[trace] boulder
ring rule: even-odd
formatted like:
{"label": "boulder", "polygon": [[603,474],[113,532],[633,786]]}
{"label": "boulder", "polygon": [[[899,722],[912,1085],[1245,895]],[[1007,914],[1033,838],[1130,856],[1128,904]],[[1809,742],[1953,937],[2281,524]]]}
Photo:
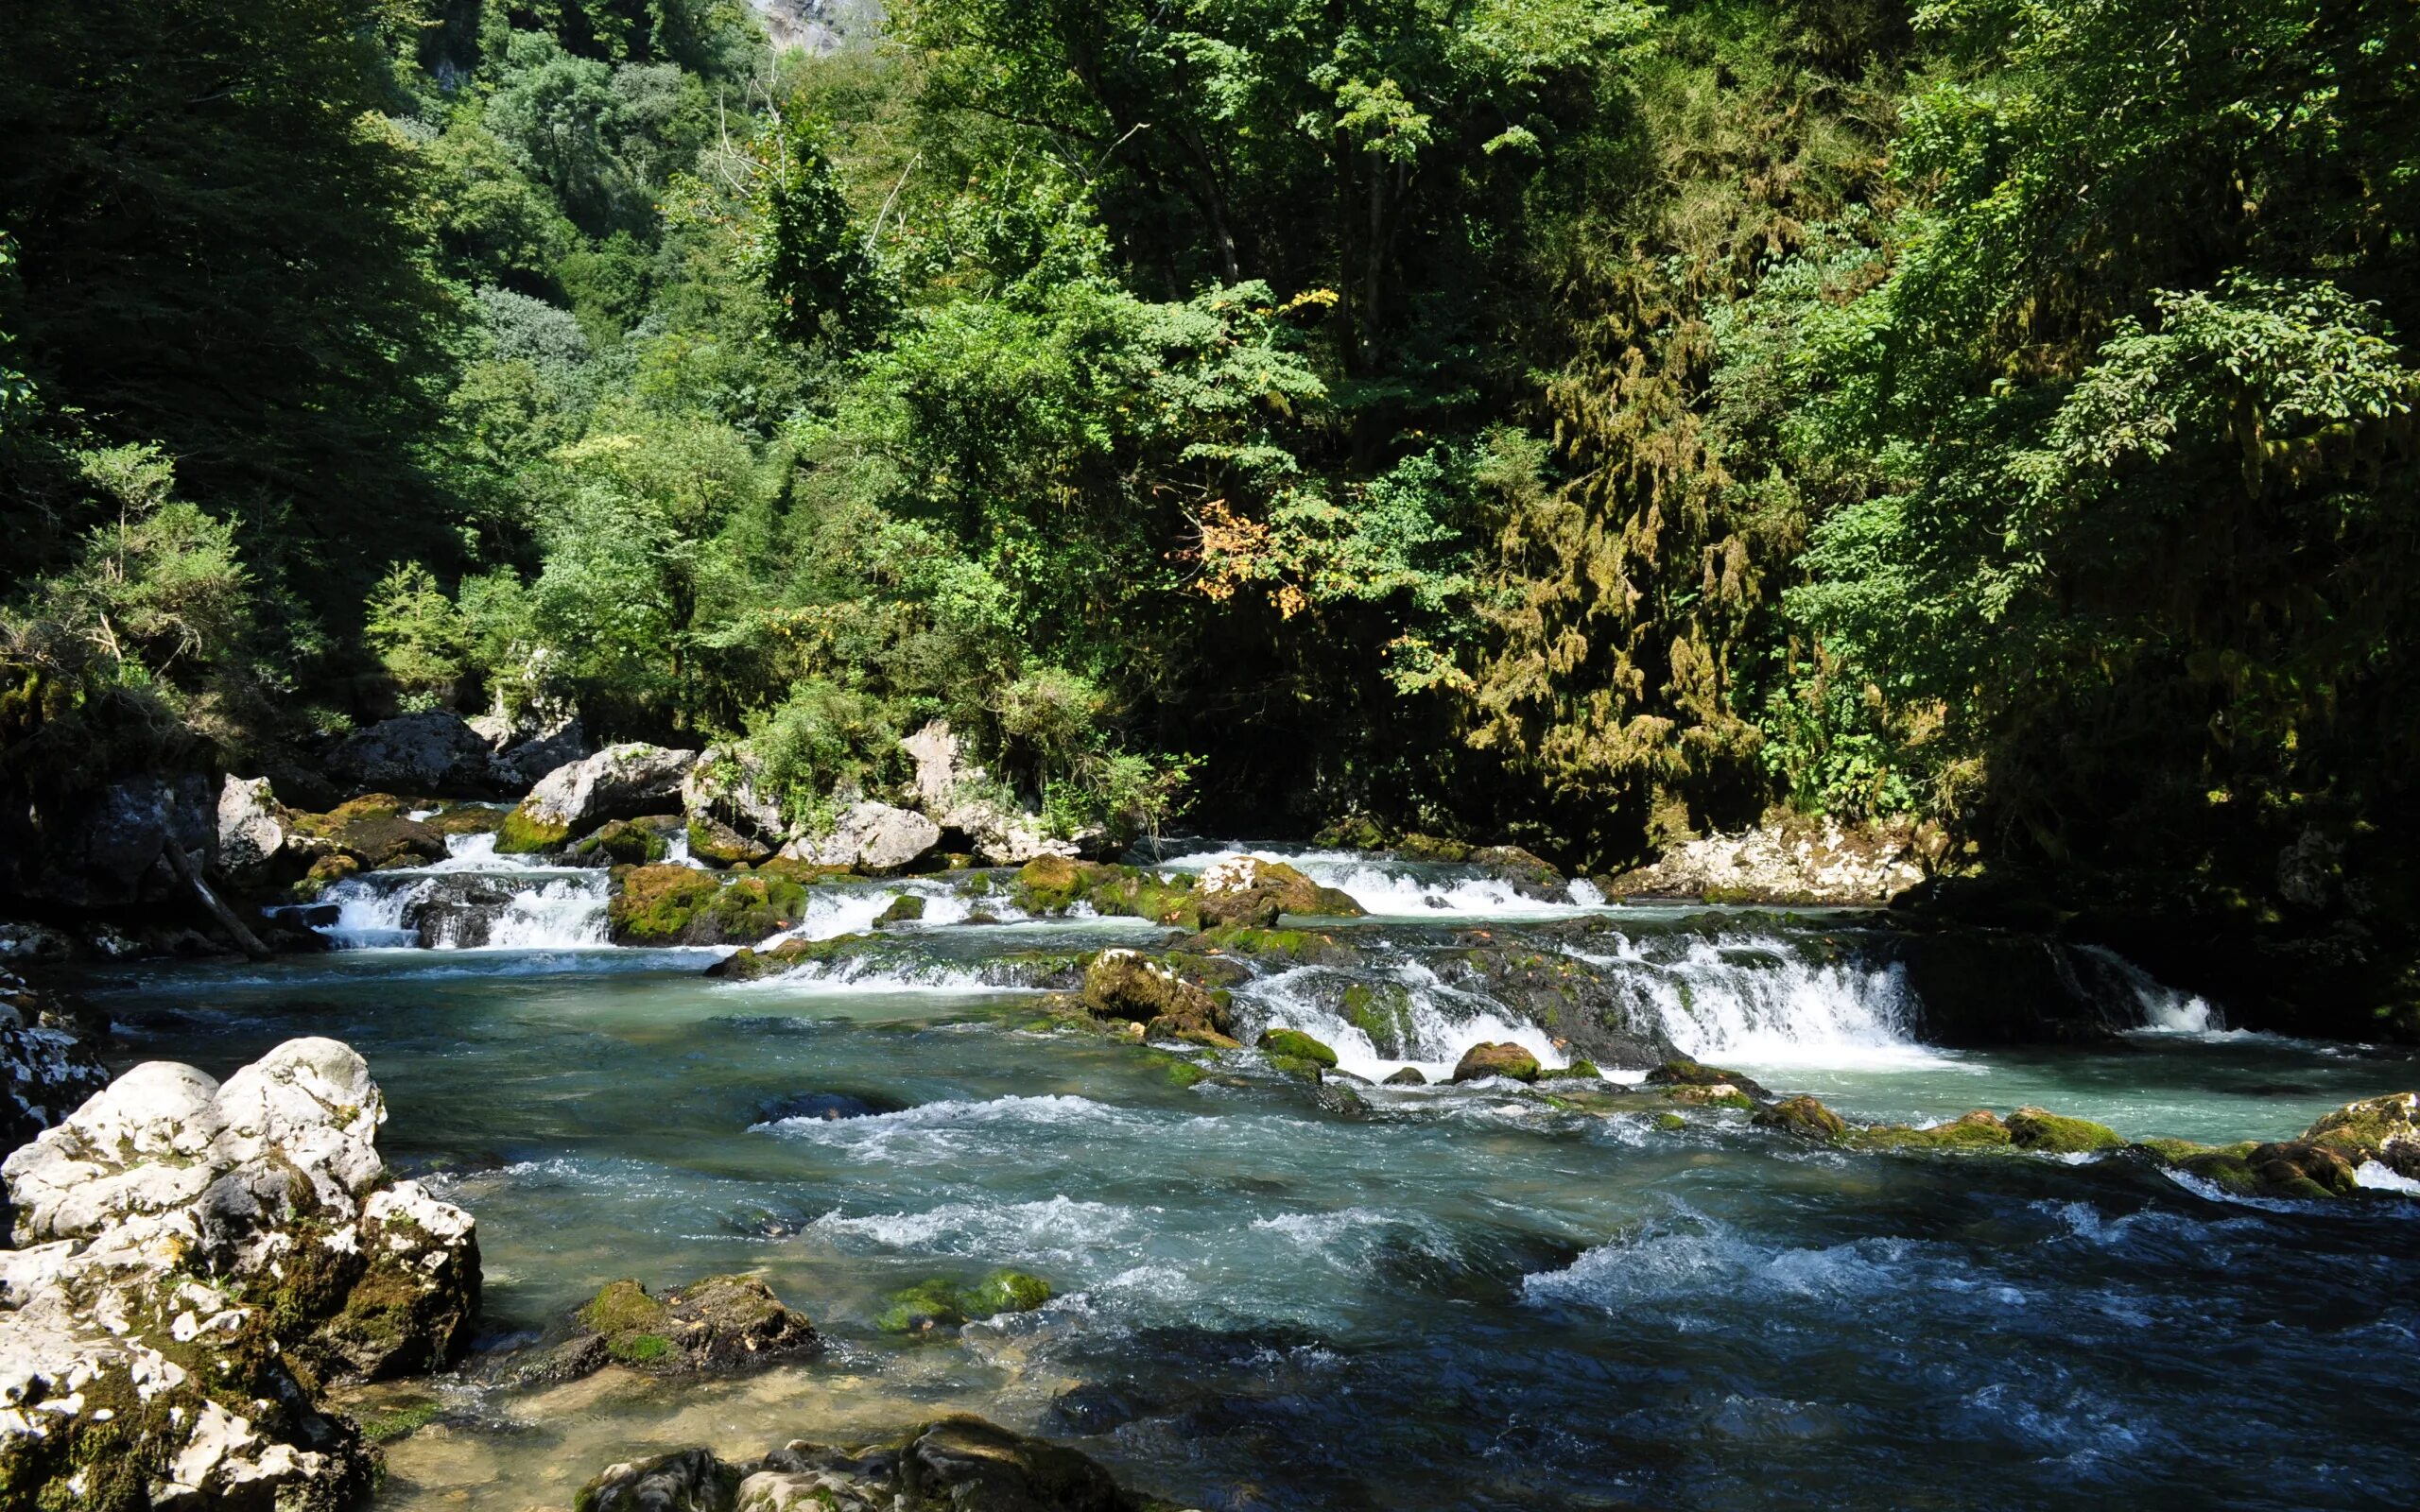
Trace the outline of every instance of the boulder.
{"label": "boulder", "polygon": [[108,1077],[94,1050],[105,1036],[106,1019],[97,1019],[97,1034],[89,1009],[35,988],[9,971],[0,970],[0,1157],[12,1152],[56,1125],[106,1086]]}
{"label": "boulder", "polygon": [[650,1375],[667,1377],[728,1374],[809,1357],[822,1350],[824,1341],[805,1315],[786,1306],[760,1278],[743,1275],[710,1276],[658,1297],[634,1280],[614,1280],[572,1314],[546,1339],[500,1362],[493,1370],[503,1379],[518,1384],[552,1383],[579,1378],[614,1364]]}
{"label": "boulder", "polygon": [[66,960],[75,954],[74,941],[64,932],[47,925],[32,922],[0,921],[0,962],[35,962]]}
{"label": "boulder", "polygon": [[268,778],[243,779],[229,773],[222,782],[216,811],[216,871],[222,879],[239,889],[251,890],[292,880],[309,867],[311,857],[287,849],[288,830],[285,812],[275,799]]}
{"label": "boulder", "polygon": [[1685,1057],[1675,1057],[1650,1070],[1645,1076],[1646,1083],[1659,1086],[1709,1088],[1722,1086],[1759,1100],[1769,1099],[1771,1094],[1765,1088],[1744,1074],[1705,1066]]}
{"label": "boulder", "polygon": [[1466,1049],[1455,1067],[1450,1079],[1457,1083],[1499,1076],[1525,1082],[1535,1082],[1540,1074],[1540,1063],[1530,1052],[1516,1043],[1505,1042],[1482,1042]]}
{"label": "boulder", "polygon": [[1567,878],[1555,867],[1522,848],[1507,845],[1477,849],[1467,853],[1466,863],[1482,868],[1523,896],[1536,901],[1561,903],[1570,902]]}
{"label": "boulder", "polygon": [[830,833],[819,838],[803,838],[790,844],[781,853],[786,857],[821,865],[849,867],[875,875],[903,869],[932,850],[941,840],[941,827],[926,815],[873,800],[860,800],[845,811]]}
{"label": "boulder", "polygon": [[562,718],[538,727],[508,727],[503,739],[493,741],[490,767],[496,790],[506,793],[526,791],[558,768],[580,762],[594,750],[581,722],[576,716]]}
{"label": "boulder", "polygon": [[388,791],[452,797],[484,797],[495,788],[489,742],[461,718],[444,711],[425,711],[382,721],[341,740],[327,758],[327,768],[353,792]]}
{"label": "boulder", "polygon": [[1171,1505],[1125,1489],[1099,1465],[1074,1450],[1017,1435],[971,1415],[957,1415],[921,1426],[886,1443],[852,1450],[821,1447],[800,1439],[752,1461],[728,1464],[700,1448],[610,1467],[580,1490],[576,1503],[586,1512],[1171,1512]]}
{"label": "boulder", "polygon": [[1186,981],[1169,967],[1132,949],[1103,950],[1086,968],[1081,993],[1084,1005],[1096,1018],[1121,1020],[1146,1025],[1147,1032],[1167,1038],[1182,1038],[1189,1033],[1232,1034],[1232,1017],[1223,996]]}
{"label": "boulder", "polygon": [[1845,1137],[1847,1130],[1844,1121],[1810,1094],[1787,1099],[1757,1113],[1752,1121],[1757,1125],[1778,1129],[1821,1143],[1837,1143]]}
{"label": "boulder", "polygon": [[1349,894],[1319,885],[1288,865],[1250,855],[1225,858],[1209,866],[1199,883],[1199,913],[1204,927],[1242,925],[1269,928],[1284,914],[1358,918],[1366,912]]}
{"label": "boulder", "polygon": [[675,808],[683,783],[699,757],[697,751],[633,743],[614,746],[552,770],[540,780],[499,830],[498,850],[510,853],[531,853],[555,850],[573,837],[614,818],[629,819]]}
{"label": "boulder", "polygon": [[945,1279],[932,1279],[892,1294],[884,1311],[876,1317],[876,1326],[885,1332],[921,1334],[957,1328],[971,1320],[1039,1309],[1054,1296],[1050,1283],[1029,1274],[1005,1269],[994,1272],[975,1287],[963,1287]]}
{"label": "boulder", "polygon": [[2319,1119],[2304,1135],[2305,1142],[2336,1154],[2355,1167],[2374,1161],[2406,1179],[2420,1179],[2420,1093],[2407,1091],[2352,1103]]}
{"label": "boulder", "polygon": [[692,817],[686,821],[685,833],[691,857],[703,864],[725,868],[742,865],[753,866],[772,858],[778,849],[773,845],[752,837],[717,820]]}
{"label": "boulder", "polygon": [[728,832],[735,839],[769,855],[792,837],[792,830],[767,779],[755,752],[745,744],[724,744],[709,747],[685,777],[682,788],[682,808],[693,831],[693,849],[703,858],[707,850],[694,839],[696,830]]}
{"label": "boulder", "polygon": [[1338,1065],[1338,1056],[1332,1048],[1308,1035],[1290,1028],[1279,1027],[1267,1030],[1259,1037],[1257,1047],[1270,1055],[1312,1062],[1323,1068],[1332,1069]]}
{"label": "boulder", "polygon": [[[322,815],[289,814],[286,848],[311,858],[307,874],[326,883],[356,870],[424,865],[444,859],[450,853],[445,836],[435,828],[409,817],[405,800],[390,794],[371,794],[356,798]],[[352,864],[340,871],[324,864],[337,857]]]}
{"label": "boulder", "polygon": [[918,807],[942,828],[964,834],[976,855],[987,865],[1018,867],[1047,857],[1074,858],[1103,836],[1096,830],[1067,838],[1049,835],[1040,816],[1020,807],[983,769],[966,759],[961,740],[952,732],[946,720],[933,720],[900,743],[915,765],[912,792]]}
{"label": "boulder", "polygon": [[675,865],[614,868],[607,918],[611,937],[616,944],[640,946],[753,944],[793,924],[804,916],[806,898],[804,886],[776,872],[723,873]]}
{"label": "boulder", "polygon": [[221,1084],[191,1067],[158,1061],[137,1066],[5,1161],[19,1246],[0,1277],[0,1491],[8,1503],[320,1508],[348,1504],[370,1488],[372,1459],[351,1422],[319,1411],[310,1395],[320,1383],[374,1379],[445,1366],[465,1349],[479,1299],[479,1260],[472,1218],[407,1181],[391,1180],[373,1144],[385,1103],[359,1056],[333,1040],[288,1040]]}
{"label": "boulder", "polygon": [[52,905],[81,909],[109,907],[184,896],[187,890],[166,859],[165,847],[173,839],[197,866],[208,866],[216,850],[218,782],[207,773],[193,772],[130,777],[112,782],[55,816],[42,830],[42,843],[0,859],[0,868],[16,872],[23,891]]}
{"label": "boulder", "polygon": [[1423,1087],[1428,1085],[1427,1076],[1416,1067],[1406,1065],[1384,1078],[1383,1085]]}
{"label": "boulder", "polygon": [[571,865],[584,867],[646,866],[666,860],[672,849],[668,835],[681,830],[683,821],[675,816],[651,816],[635,819],[613,819],[570,846],[562,858]]}
{"label": "boulder", "polygon": [[2103,1125],[2086,1120],[2057,1115],[2040,1108],[2031,1107],[2017,1108],[2004,1121],[2012,1142],[2016,1147],[2041,1153],[2063,1154],[2088,1153],[2121,1147],[2127,1143],[2123,1137]]}
{"label": "boulder", "polygon": [[1925,849],[1938,838],[1906,818],[1844,825],[1836,819],[1777,815],[1753,830],[1689,840],[1668,848],[1652,865],[1599,881],[1599,887],[1612,898],[1687,896],[1717,902],[1750,902],[1790,905],[1883,903],[1925,881]]}

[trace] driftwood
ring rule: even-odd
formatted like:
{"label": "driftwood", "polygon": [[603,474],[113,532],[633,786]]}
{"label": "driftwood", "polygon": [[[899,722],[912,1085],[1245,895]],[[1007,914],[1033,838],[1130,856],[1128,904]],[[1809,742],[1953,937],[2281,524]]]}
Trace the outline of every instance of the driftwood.
{"label": "driftwood", "polygon": [[172,836],[164,840],[164,854],[172,868],[188,885],[206,908],[244,953],[252,960],[269,959],[272,954],[244,922],[207,885],[180,843]]}

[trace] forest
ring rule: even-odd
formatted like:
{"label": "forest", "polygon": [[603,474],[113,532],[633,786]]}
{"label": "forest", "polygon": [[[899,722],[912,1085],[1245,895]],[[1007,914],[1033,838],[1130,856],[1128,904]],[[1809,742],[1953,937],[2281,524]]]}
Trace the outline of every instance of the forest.
{"label": "forest", "polygon": [[1053,826],[1516,843],[1579,871],[1779,813],[1917,825],[1951,908],[1992,918],[2095,915],[2153,959],[2222,937],[2406,1030],[2420,1028],[2414,773],[2420,751],[2420,10],[2404,0],[895,0],[779,51],[736,0],[18,0],[0,93],[0,786],[20,815],[146,768],[267,768],[403,710],[580,719],[600,738],[750,742],[795,817],[905,777],[900,737],[941,715]]}

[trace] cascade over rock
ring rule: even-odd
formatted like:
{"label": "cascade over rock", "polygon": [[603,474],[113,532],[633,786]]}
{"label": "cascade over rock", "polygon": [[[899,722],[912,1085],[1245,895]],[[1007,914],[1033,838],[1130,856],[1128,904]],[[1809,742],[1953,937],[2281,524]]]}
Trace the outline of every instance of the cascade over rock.
{"label": "cascade over rock", "polygon": [[465,1348],[479,1301],[479,1255],[470,1215],[388,1174],[373,1143],[385,1103],[359,1055],[334,1040],[289,1040],[221,1084],[189,1066],[153,1061],[134,1068],[5,1162],[20,1247],[0,1265],[0,1504],[52,1504],[72,1487],[117,1487],[106,1504],[336,1508],[367,1489],[372,1466],[356,1430],[316,1406],[304,1383],[376,1379],[444,1366]]}

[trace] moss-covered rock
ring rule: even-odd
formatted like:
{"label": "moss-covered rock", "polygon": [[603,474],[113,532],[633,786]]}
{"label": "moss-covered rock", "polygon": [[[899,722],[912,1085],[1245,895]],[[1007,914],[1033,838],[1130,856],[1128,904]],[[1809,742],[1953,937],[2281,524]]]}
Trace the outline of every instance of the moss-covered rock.
{"label": "moss-covered rock", "polygon": [[804,913],[805,890],[779,874],[768,871],[724,874],[672,864],[615,868],[608,916],[610,935],[616,944],[645,946],[733,944],[761,939],[793,924]]}
{"label": "moss-covered rock", "polygon": [[433,831],[446,836],[496,833],[510,810],[483,804],[464,803],[452,806],[424,821]]}
{"label": "moss-covered rock", "polygon": [[508,854],[544,854],[559,850],[570,839],[570,825],[534,816],[524,806],[507,814],[496,829],[498,853]]}
{"label": "moss-covered rock", "polygon": [[2007,1149],[2014,1146],[2010,1127],[1989,1109],[1976,1109],[1953,1121],[1924,1128],[1902,1125],[1881,1125],[1850,1130],[1847,1142],[1862,1148],[1904,1150],[1961,1150]]}
{"label": "moss-covered rock", "polygon": [[1564,1067],[1542,1069],[1538,1076],[1541,1082],[1564,1080],[1594,1081],[1601,1079],[1601,1072],[1591,1062],[1583,1058],[1573,1060]]}
{"label": "moss-covered rock", "polygon": [[1757,1113],[1754,1121],[1757,1125],[1778,1129],[1822,1143],[1839,1143],[1848,1131],[1845,1122],[1812,1095],[1800,1095],[1784,1100]]}
{"label": "moss-covered rock", "polygon": [[2025,1107],[2011,1114],[2005,1124],[2012,1143],[2015,1147],[2037,1153],[2059,1154],[2093,1153],[2121,1147],[2127,1143],[2124,1138],[2104,1125],[2085,1120],[2054,1114],[2037,1107]]}
{"label": "moss-covered rock", "polygon": [[1404,1086],[1427,1086],[1428,1080],[1425,1074],[1416,1067],[1404,1066],[1384,1078],[1384,1085]]}
{"label": "moss-covered rock", "polygon": [[1197,885],[1200,918],[1206,927],[1244,924],[1268,928],[1285,914],[1343,918],[1361,918],[1366,911],[1348,894],[1318,884],[1288,864],[1249,856],[1224,858],[1206,868]]}
{"label": "moss-covered rock", "polygon": [[1029,1274],[1004,1268],[993,1273],[974,1287],[964,1287],[945,1278],[929,1279],[892,1294],[876,1319],[876,1327],[889,1333],[928,1334],[957,1328],[974,1319],[1037,1309],[1049,1301],[1054,1292],[1047,1281]]}
{"label": "moss-covered rock", "polygon": [[1339,1063],[1336,1051],[1310,1036],[1291,1028],[1278,1027],[1266,1030],[1257,1040],[1258,1048],[1275,1057],[1289,1057],[1310,1061],[1323,1068],[1333,1069]]}
{"label": "moss-covered rock", "polygon": [[1400,1057],[1413,1043],[1412,1001],[1409,988],[1396,982],[1365,983],[1357,982],[1345,987],[1340,1005],[1342,1016],[1368,1038],[1379,1056]]}
{"label": "moss-covered rock", "polygon": [[1346,969],[1362,964],[1362,954],[1351,942],[1332,932],[1229,925],[1210,929],[1176,946],[1176,953],[1210,956],[1226,954],[1265,966],[1317,966]]}
{"label": "moss-covered rock", "polygon": [[2420,1180],[2420,1093],[2407,1091],[2351,1103],[2319,1119],[2305,1132],[2304,1141],[2332,1153],[2355,1168],[2372,1160],[2405,1177]]}
{"label": "moss-covered rock", "polygon": [[901,894],[893,899],[876,918],[874,923],[879,926],[921,920],[925,916],[927,900],[920,894]]}
{"label": "moss-covered rock", "polygon": [[1703,1065],[1688,1057],[1672,1057],[1650,1070],[1644,1078],[1649,1085],[1710,1087],[1720,1085],[1732,1087],[1756,1099],[1770,1098],[1770,1092],[1758,1083],[1741,1074]]}
{"label": "moss-covered rock", "polygon": [[677,824],[677,820],[644,818],[610,821],[568,847],[567,858],[579,865],[644,867],[662,861],[671,852],[666,832]]}
{"label": "moss-covered rock", "polygon": [[1507,1042],[1481,1042],[1465,1051],[1453,1071],[1451,1080],[1458,1083],[1495,1076],[1500,1076],[1527,1083],[1536,1082],[1540,1074],[1540,1063],[1530,1052],[1516,1043]]}
{"label": "moss-covered rock", "polygon": [[717,1374],[754,1368],[814,1354],[823,1343],[806,1316],[785,1305],[761,1279],[741,1275],[709,1276],[659,1298],[634,1280],[614,1280],[572,1314],[566,1334],[546,1342],[530,1354],[544,1365],[545,1380],[572,1379],[612,1361],[656,1375]]}
{"label": "moss-covered rock", "polygon": [[693,816],[687,818],[685,829],[690,853],[694,858],[708,865],[723,868],[758,864],[771,859],[775,853],[774,847],[741,832],[717,818]]}
{"label": "moss-covered rock", "polygon": [[1205,1029],[1224,1036],[1232,1033],[1231,1015],[1222,995],[1184,980],[1174,970],[1133,950],[1116,949],[1101,952],[1085,971],[1082,998],[1095,1016],[1148,1023],[1166,1019],[1185,1028]]}
{"label": "moss-covered rock", "polygon": [[444,835],[429,825],[408,818],[406,800],[389,794],[371,794],[349,801],[324,814],[294,814],[289,820],[295,833],[322,842],[331,850],[354,861],[362,870],[424,865],[444,859],[450,853]]}

